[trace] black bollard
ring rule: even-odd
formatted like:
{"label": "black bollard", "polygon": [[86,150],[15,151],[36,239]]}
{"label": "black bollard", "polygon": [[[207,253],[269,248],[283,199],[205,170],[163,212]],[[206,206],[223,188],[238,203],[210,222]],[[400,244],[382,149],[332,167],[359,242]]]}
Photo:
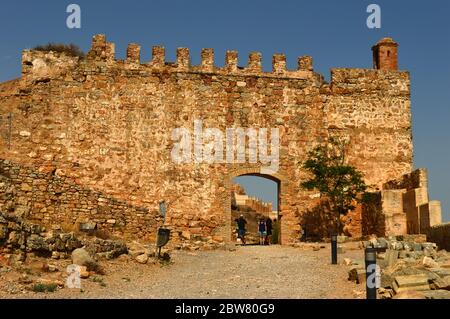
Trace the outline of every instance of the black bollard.
{"label": "black bollard", "polygon": [[335,265],[337,264],[337,235],[335,234],[334,233],[331,237],[331,258],[332,262],[331,263]]}
{"label": "black bollard", "polygon": [[366,278],[366,299],[377,299],[377,280],[378,282],[377,273],[377,265],[376,261],[377,255],[377,250],[374,248],[365,248],[365,256]]}

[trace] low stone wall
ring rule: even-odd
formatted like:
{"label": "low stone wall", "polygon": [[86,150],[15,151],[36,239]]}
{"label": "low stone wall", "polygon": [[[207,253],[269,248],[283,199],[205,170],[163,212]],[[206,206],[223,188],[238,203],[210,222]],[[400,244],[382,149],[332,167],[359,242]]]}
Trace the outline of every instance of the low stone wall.
{"label": "low stone wall", "polygon": [[23,167],[6,160],[0,160],[0,210],[11,212],[28,220],[44,226],[51,226],[60,225],[66,230],[78,231],[82,227],[87,225],[108,235],[124,238],[154,240],[156,228],[161,222],[158,211],[151,211],[144,207],[137,207],[102,193],[83,188],[70,179],[63,177],[58,177],[57,171],[48,174],[37,172],[30,168]]}
{"label": "low stone wall", "polygon": [[73,250],[85,246],[92,256],[103,257],[110,259],[118,257],[119,255],[128,253],[127,247],[124,241],[104,240],[99,238],[86,236],[72,232],[66,233],[61,230],[49,230],[39,225],[31,223],[18,216],[0,211],[0,253],[3,257],[7,256],[10,262],[24,261],[28,253],[44,257],[51,257],[55,259],[64,258],[68,258]]}
{"label": "low stone wall", "polygon": [[428,241],[435,242],[438,246],[440,249],[444,249],[448,251],[450,251],[450,223],[443,223],[445,224],[441,224],[433,226],[428,229],[427,234]]}

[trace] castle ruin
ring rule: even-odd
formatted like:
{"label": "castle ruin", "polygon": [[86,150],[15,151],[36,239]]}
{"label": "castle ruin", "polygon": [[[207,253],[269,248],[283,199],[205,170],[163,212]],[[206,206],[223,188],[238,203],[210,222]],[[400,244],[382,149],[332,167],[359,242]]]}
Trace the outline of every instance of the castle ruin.
{"label": "castle ruin", "polygon": [[[233,178],[243,175],[256,175],[274,180],[278,183],[281,242],[285,244],[298,240],[301,233],[300,216],[316,204],[317,194],[300,189],[300,182],[308,177],[301,167],[311,149],[331,136],[345,137],[350,143],[348,161],[364,173],[366,183],[378,190],[385,219],[382,231],[387,234],[417,233],[423,228],[440,222],[440,204],[428,201],[425,170],[413,173],[413,149],[411,125],[409,72],[397,70],[397,44],[390,38],[383,39],[372,47],[374,69],[332,68],[330,84],[314,71],[312,58],[308,56],[299,57],[297,70],[286,69],[286,57],[282,54],[273,55],[271,72],[264,72],[261,65],[261,53],[250,53],[247,65],[241,67],[237,51],[227,51],[224,67],[216,67],[212,48],[201,50],[201,65],[192,65],[188,48],[178,48],[176,62],[166,62],[164,47],[153,47],[151,61],[141,61],[139,44],[129,44],[125,60],[116,60],[114,44],[107,41],[105,35],[95,35],[87,58],[72,57],[64,53],[24,50],[22,56],[22,78],[0,84],[0,209],[15,212],[44,225],[62,224],[75,226],[90,223],[118,237],[154,240],[156,227],[163,223],[158,211],[159,202],[165,200],[168,208],[166,223],[172,230],[173,244],[188,242],[218,244],[232,241],[231,190]],[[195,119],[203,120],[203,126],[223,131],[232,127],[278,128],[280,133],[280,154],[278,171],[271,174],[262,171],[260,163],[174,163],[170,156],[174,143],[171,134],[174,128],[192,128]],[[364,234],[363,208],[351,214],[358,224],[350,227],[355,236]]]}

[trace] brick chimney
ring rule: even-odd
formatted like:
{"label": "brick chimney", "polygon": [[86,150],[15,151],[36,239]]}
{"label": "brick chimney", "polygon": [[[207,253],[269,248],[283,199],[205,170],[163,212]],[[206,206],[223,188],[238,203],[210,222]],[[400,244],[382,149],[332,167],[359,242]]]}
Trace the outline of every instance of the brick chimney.
{"label": "brick chimney", "polygon": [[382,70],[398,70],[398,44],[391,38],[382,38],[376,45],[372,47],[373,55],[373,64],[375,69]]}

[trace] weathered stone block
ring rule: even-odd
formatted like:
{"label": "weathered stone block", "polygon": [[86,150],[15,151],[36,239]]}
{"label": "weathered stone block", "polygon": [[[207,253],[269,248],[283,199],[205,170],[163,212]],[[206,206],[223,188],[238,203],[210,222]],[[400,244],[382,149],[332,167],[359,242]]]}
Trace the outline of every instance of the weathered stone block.
{"label": "weathered stone block", "polygon": [[419,275],[397,276],[395,277],[393,285],[393,288],[396,294],[405,291],[414,291],[429,290],[430,288],[428,282],[428,278],[426,275],[422,274],[417,274]]}

